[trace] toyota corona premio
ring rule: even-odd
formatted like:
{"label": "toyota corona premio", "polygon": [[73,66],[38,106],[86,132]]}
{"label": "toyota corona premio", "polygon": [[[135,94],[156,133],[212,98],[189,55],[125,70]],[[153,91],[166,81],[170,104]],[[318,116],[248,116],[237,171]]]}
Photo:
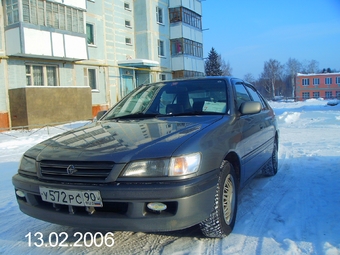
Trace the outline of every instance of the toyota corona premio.
{"label": "toyota corona premio", "polygon": [[30,216],[52,223],[89,229],[153,232],[178,230],[199,224],[204,236],[221,238],[229,234],[235,225],[239,190],[258,173],[268,176],[276,175],[278,168],[278,151],[279,135],[275,114],[267,102],[252,85],[240,79],[229,77],[203,77],[201,78],[166,81],[139,86],[108,111],[99,113],[96,121],[88,125],[56,136],[36,145],[24,153],[19,166],[18,172],[12,179],[18,204],[22,212]]}

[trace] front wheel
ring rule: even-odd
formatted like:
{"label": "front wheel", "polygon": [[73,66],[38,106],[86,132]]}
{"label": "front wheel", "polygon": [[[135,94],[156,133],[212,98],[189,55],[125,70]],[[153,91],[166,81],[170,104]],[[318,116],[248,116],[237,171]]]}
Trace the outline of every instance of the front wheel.
{"label": "front wheel", "polygon": [[278,145],[276,140],[274,143],[272,154],[270,159],[267,164],[266,164],[262,170],[262,174],[265,176],[273,176],[277,174],[278,168]]}
{"label": "front wheel", "polygon": [[203,234],[208,237],[221,238],[225,237],[231,233],[235,224],[237,209],[237,193],[236,176],[232,165],[228,161],[221,171],[218,182],[215,197],[215,201],[213,209],[209,217],[205,220],[200,223],[200,227]]}

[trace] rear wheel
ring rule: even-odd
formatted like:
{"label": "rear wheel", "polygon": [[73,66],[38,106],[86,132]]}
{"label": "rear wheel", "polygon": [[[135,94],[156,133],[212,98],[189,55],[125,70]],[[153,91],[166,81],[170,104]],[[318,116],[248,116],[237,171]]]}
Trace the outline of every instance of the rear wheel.
{"label": "rear wheel", "polygon": [[226,236],[231,233],[235,224],[237,208],[237,193],[236,176],[232,165],[227,162],[223,168],[220,174],[217,186],[215,197],[215,201],[213,209],[210,215],[207,219],[200,223],[200,227],[203,234],[208,237],[221,238]]}
{"label": "rear wheel", "polygon": [[272,176],[276,175],[276,174],[278,170],[278,148],[277,141],[275,141],[274,144],[273,150],[271,158],[268,162],[264,167],[262,170],[263,175],[266,176]]}

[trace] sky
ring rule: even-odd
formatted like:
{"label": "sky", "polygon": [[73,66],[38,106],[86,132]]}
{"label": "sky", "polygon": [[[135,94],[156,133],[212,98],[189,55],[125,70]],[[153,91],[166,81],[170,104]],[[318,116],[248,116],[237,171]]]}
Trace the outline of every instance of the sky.
{"label": "sky", "polygon": [[242,79],[246,73],[251,73],[256,80],[263,70],[264,63],[270,59],[278,60],[281,64],[285,64],[289,58],[294,58],[303,63],[312,60],[319,61],[319,69],[328,68],[340,70],[340,0],[232,0],[202,0],[203,45],[205,59],[212,47],[213,47],[232,68],[232,75]]}

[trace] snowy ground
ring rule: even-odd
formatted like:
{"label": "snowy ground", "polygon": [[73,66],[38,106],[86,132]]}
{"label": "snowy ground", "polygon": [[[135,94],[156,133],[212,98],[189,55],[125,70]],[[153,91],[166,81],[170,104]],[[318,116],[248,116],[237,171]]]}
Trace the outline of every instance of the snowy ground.
{"label": "snowy ground", "polygon": [[[78,123],[68,126],[30,131],[13,131],[0,134],[0,173],[3,178],[0,182],[0,254],[315,254],[340,255],[340,148],[339,144],[340,106],[328,106],[325,100],[310,100],[306,102],[271,102],[277,114],[280,130],[279,171],[276,176],[269,178],[257,177],[240,192],[238,214],[235,228],[231,235],[223,239],[210,239],[203,237],[195,227],[185,230],[168,233],[152,234],[125,232],[114,232],[114,246],[103,245],[87,247],[83,244],[79,247],[69,247],[78,239],[74,234],[78,231],[85,235],[87,231],[51,224],[28,217],[19,211],[10,178],[17,172],[18,163],[23,152],[33,145],[51,136],[85,123]],[[49,242],[48,238],[55,240],[51,233],[69,235],[65,243],[66,247],[38,247],[32,244],[29,248],[28,234],[31,233],[32,242],[38,243],[39,231],[45,244]]]}

